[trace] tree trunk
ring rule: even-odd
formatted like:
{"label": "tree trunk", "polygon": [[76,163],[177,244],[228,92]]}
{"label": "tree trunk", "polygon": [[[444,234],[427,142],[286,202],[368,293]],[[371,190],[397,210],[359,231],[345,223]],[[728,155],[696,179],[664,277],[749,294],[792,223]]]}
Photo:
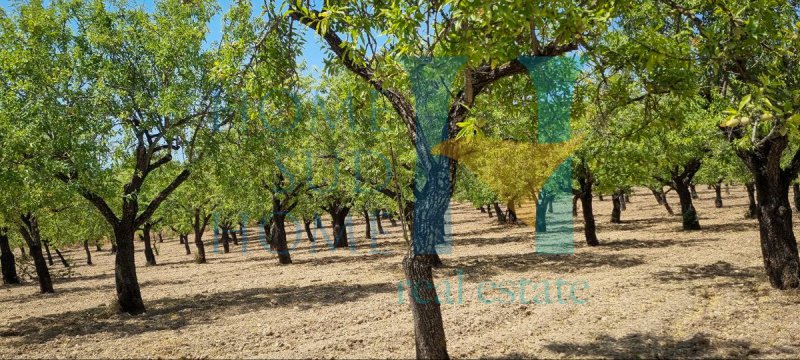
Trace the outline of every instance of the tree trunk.
{"label": "tree trunk", "polygon": [[111,243],[111,254],[116,254],[117,252],[117,246],[115,241]]}
{"label": "tree trunk", "polygon": [[588,247],[589,246],[598,246],[599,242],[596,233],[596,226],[593,211],[593,203],[592,205],[593,196],[592,192],[593,182],[585,176],[578,176],[578,180],[580,187],[580,191],[579,195],[581,202],[584,221],[584,232]]}
{"label": "tree trunk", "polygon": [[19,231],[27,243],[29,248],[30,254],[33,259],[41,293],[55,293],[47,264],[43,256],[38,221],[35,215],[30,213],[21,216],[22,224]]}
{"label": "tree trunk", "polygon": [[554,211],[553,206],[553,202],[554,202],[551,198],[548,202],[548,213],[553,213]]}
{"label": "tree trunk", "polygon": [[506,217],[508,222],[514,224],[517,222],[517,218],[513,202],[508,202],[507,206],[507,210]]}
{"label": "tree trunk", "polygon": [[303,218],[304,227],[308,240],[312,243],[316,242],[315,241],[312,233],[311,226],[312,220],[309,220],[304,217]]}
{"label": "tree trunk", "polygon": [[[663,203],[662,195],[658,190],[654,189],[650,189],[657,202],[659,205],[663,205],[664,201]],[[664,191],[662,190],[661,190],[662,192]]]}
{"label": "tree trunk", "polygon": [[536,233],[542,233],[547,232],[546,213],[547,205],[547,201],[546,196],[542,193],[540,193],[539,197],[536,201],[535,225],[535,229]]}
{"label": "tree trunk", "polygon": [[238,236],[237,238],[237,233],[236,231],[232,231],[231,234],[230,233],[234,245],[237,246],[239,245]]}
{"label": "tree trunk", "polygon": [[323,222],[322,224],[321,216],[319,215],[315,215],[314,217],[315,221],[315,225],[318,229],[323,227]]}
{"label": "tree trunk", "polygon": [[792,224],[792,211],[789,199],[789,189],[791,182],[798,176],[794,158],[790,167],[784,170],[780,166],[784,150],[788,145],[788,138],[784,136],[772,140],[761,147],[749,152],[740,152],[739,156],[744,160],[752,174],[755,182],[761,247],[765,269],[771,285],[778,289],[787,289],[800,287],[800,258]]}
{"label": "tree trunk", "polygon": [[272,230],[272,243],[277,251],[280,264],[291,264],[292,262],[287,243],[285,228],[285,214],[281,212],[278,212],[273,215],[272,221],[274,222],[274,226]]}
{"label": "tree trunk", "polygon": [[619,206],[621,211],[626,211],[627,209],[627,201],[625,200],[625,196],[624,192],[619,195]]}
{"label": "tree trunk", "polygon": [[480,206],[479,209],[481,213],[486,213],[486,208],[485,210],[484,206]]}
{"label": "tree trunk", "polygon": [[611,215],[611,223],[621,223],[621,203],[622,201],[621,196],[621,192],[617,190],[612,196],[612,201],[613,207]]}
{"label": "tree trunk", "polygon": [[338,205],[334,205],[329,212],[333,220],[334,248],[345,248],[349,246],[348,236],[346,226],[346,219],[350,209],[349,207],[341,207]]}
{"label": "tree trunk", "polygon": [[573,217],[577,217],[578,213],[578,210],[577,203],[580,198],[580,196],[579,194],[575,194],[573,195],[572,204],[572,213]]}
{"label": "tree trunk", "polygon": [[695,196],[696,194],[692,180],[694,176],[700,168],[701,164],[700,159],[693,159],[684,164],[682,172],[677,165],[671,172],[671,179],[672,187],[678,195],[681,207],[682,224],[684,230],[700,230],[699,220],[693,202],[693,191]]}
{"label": "tree trunk", "polygon": [[117,245],[117,251],[115,259],[115,273],[117,297],[121,311],[134,315],[143,313],[145,309],[136,272],[135,261],[134,238],[136,229],[133,224],[126,221],[122,221],[114,227],[114,232]]}
{"label": "tree trunk", "polygon": [[100,240],[96,240],[98,241],[95,241],[96,251],[98,252],[102,251],[101,245],[101,241]]}
{"label": "tree trunk", "polygon": [[488,214],[488,215],[491,219],[493,216],[492,210],[492,206],[488,205],[486,207]]}
{"label": "tree trunk", "polygon": [[669,206],[668,199],[666,194],[667,193],[663,191],[663,189],[662,187],[661,193],[661,197],[663,201],[663,204],[669,215],[674,215],[674,212],[670,205]]}
{"label": "tree trunk", "polygon": [[202,239],[203,234],[210,218],[211,214],[205,216],[201,215],[201,209],[197,208],[196,207],[194,215],[194,241],[196,249],[195,258],[195,263],[199,264],[203,264],[207,262],[205,252],[204,243]]}
{"label": "tree trunk", "polygon": [[230,253],[230,229],[222,228],[221,241],[222,239],[223,249],[223,253]]}
{"label": "tree trunk", "polygon": [[600,201],[604,201],[603,196],[602,192],[601,194],[600,192],[598,195],[598,200]]}
{"label": "tree trunk", "polygon": [[62,264],[65,268],[69,268],[69,264],[63,256],[59,249],[58,248],[54,248],[54,249]]}
{"label": "tree trunk", "polygon": [[42,240],[41,242],[43,243],[45,251],[46,251],[48,265],[53,267],[54,263],[49,246],[49,241],[47,240]]}
{"label": "tree trunk", "polygon": [[87,260],[87,265],[93,265],[90,251],[89,246],[88,240],[84,240],[84,249],[86,254]]}
{"label": "tree trunk", "polygon": [[673,182],[673,186],[679,197],[681,208],[682,222],[684,230],[700,230],[700,226],[696,211],[693,205],[691,193],[691,189],[684,177],[678,177]]}
{"label": "tree trunk", "polygon": [[378,230],[378,233],[382,235],[385,234],[385,231],[383,227],[382,226],[382,210],[378,210],[374,213],[375,219],[376,217],[376,222]]}
{"label": "tree trunk", "polygon": [[394,216],[390,211],[388,214],[388,218],[390,222],[391,226],[397,226],[397,224],[396,220]]}
{"label": "tree trunk", "polygon": [[365,221],[365,238],[367,239],[371,239],[371,225],[368,210],[363,210],[363,214]]}
{"label": "tree trunk", "polygon": [[795,207],[799,212],[800,210],[800,184],[794,182],[793,187],[793,191]]}
{"label": "tree trunk", "polygon": [[748,194],[748,198],[749,202],[748,210],[745,216],[748,218],[753,219],[758,217],[758,207],[756,201],[756,191],[754,182],[749,182],[745,184],[745,186]]}
{"label": "tree trunk", "polygon": [[152,224],[148,223],[144,223],[142,234],[140,236],[144,243],[144,252],[146,260],[146,266],[153,266],[157,265],[156,258],[153,251],[152,244],[151,234]]}
{"label": "tree trunk", "polygon": [[696,190],[696,188],[695,184],[690,184],[689,186],[691,194],[691,198],[694,199],[699,199],[699,196]]}
{"label": "tree trunk", "polygon": [[15,257],[10,247],[8,236],[8,228],[0,228],[0,264],[2,267],[3,284],[19,284],[20,282],[16,268]]}
{"label": "tree trunk", "polygon": [[163,235],[161,231],[158,232],[159,243],[163,243],[164,242],[163,239]]}
{"label": "tree trunk", "polygon": [[501,224],[506,224],[507,220],[505,215],[501,209],[498,202],[494,202],[493,204],[498,220]]}
{"label": "tree trunk", "polygon": [[721,194],[722,190],[722,186],[721,182],[714,185],[713,186],[713,187],[715,191],[715,207],[718,208],[722,208],[723,206],[722,196]]}
{"label": "tree trunk", "polygon": [[179,236],[183,243],[185,248],[185,251],[186,255],[191,255],[191,252],[188,238],[188,234],[179,234]]}
{"label": "tree trunk", "polygon": [[440,304],[433,282],[432,264],[434,260],[432,255],[416,254],[411,250],[403,260],[403,267],[408,287],[409,299],[414,325],[415,333],[416,359],[448,359],[444,329]]}

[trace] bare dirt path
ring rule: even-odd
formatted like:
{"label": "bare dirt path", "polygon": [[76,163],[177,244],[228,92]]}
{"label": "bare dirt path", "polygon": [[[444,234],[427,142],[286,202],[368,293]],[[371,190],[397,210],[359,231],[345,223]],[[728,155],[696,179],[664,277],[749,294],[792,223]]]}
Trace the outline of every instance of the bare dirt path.
{"label": "bare dirt path", "polygon": [[[702,188],[697,206],[703,231],[682,232],[679,217],[670,217],[647,191],[639,190],[622,216],[624,224],[610,224],[611,199],[596,203],[600,248],[584,247],[580,215],[576,219],[576,255],[544,256],[533,254],[533,231],[529,226],[497,226],[490,217],[464,204],[453,205],[454,252],[442,257],[447,267],[437,271],[437,287],[443,294],[449,284],[451,304],[442,304],[450,354],[454,357],[748,357],[800,358],[800,292],[771,290],[763,273],[755,220],[745,220],[746,194],[740,186],[724,197],[725,208],[714,209],[712,192]],[[55,281],[56,295],[39,295],[35,284],[0,288],[0,358],[308,358],[409,358],[414,356],[412,321],[406,292],[398,296],[398,284],[403,278],[400,266],[404,244],[400,228],[383,223],[390,234],[376,239],[378,254],[364,238],[363,224],[356,218],[356,250],[328,252],[322,245],[312,248],[303,233],[292,255],[294,265],[282,266],[251,237],[246,254],[236,245],[231,254],[215,254],[207,235],[209,264],[196,265],[174,238],[160,245],[159,266],[145,268],[141,242],[137,244],[138,273],[148,311],[144,316],[131,317],[113,312],[113,257],[106,251],[93,254],[95,266],[85,266],[82,249],[67,251],[77,265],[75,277]],[[519,284],[539,283],[539,290],[527,286],[525,299],[539,301],[521,305]],[[543,281],[549,281],[549,295],[542,290]],[[562,290],[559,298],[556,283],[560,278]],[[677,198],[671,196],[670,203],[677,207]]]}

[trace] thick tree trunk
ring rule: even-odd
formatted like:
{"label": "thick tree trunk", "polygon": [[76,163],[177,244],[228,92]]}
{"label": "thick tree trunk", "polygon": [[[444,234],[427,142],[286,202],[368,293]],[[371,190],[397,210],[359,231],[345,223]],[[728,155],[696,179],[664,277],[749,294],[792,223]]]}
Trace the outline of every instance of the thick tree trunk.
{"label": "thick tree trunk", "polygon": [[87,265],[93,265],[91,256],[91,252],[90,252],[88,240],[84,240],[84,242],[83,244],[87,259]]}
{"label": "thick tree trunk", "polygon": [[683,178],[676,178],[673,182],[673,186],[679,197],[681,208],[682,222],[684,230],[700,230],[700,226],[696,211],[693,204],[690,187]]}
{"label": "thick tree trunk", "polygon": [[744,160],[751,172],[755,182],[761,247],[765,269],[771,285],[778,289],[785,289],[796,288],[800,286],[800,259],[796,239],[793,232],[791,204],[789,198],[789,186],[798,174],[794,158],[789,168],[783,170],[780,165],[784,150],[788,145],[788,137],[778,137],[751,152],[738,153],[740,157]]}
{"label": "thick tree trunk", "polygon": [[508,222],[516,225],[517,219],[516,213],[515,209],[514,204],[513,202],[508,202],[507,204],[507,208],[506,217]]}
{"label": "thick tree trunk", "polygon": [[21,216],[22,224],[19,231],[27,243],[29,248],[30,254],[33,259],[41,293],[53,293],[54,290],[48,267],[43,255],[42,250],[41,241],[37,217],[29,213]]}
{"label": "thick tree trunk", "polygon": [[273,214],[272,222],[274,222],[272,232],[272,242],[278,254],[279,264],[291,264],[292,262],[287,243],[285,228],[285,215],[281,212]]}
{"label": "thick tree trunk", "polygon": [[386,233],[382,225],[382,212],[381,210],[377,210],[374,214],[376,221],[378,232],[378,233],[382,235]]}
{"label": "thick tree trunk", "polygon": [[41,242],[43,243],[45,251],[46,251],[48,265],[53,267],[54,263],[49,246],[49,241],[47,240],[42,240]]}
{"label": "thick tree trunk", "polygon": [[713,186],[713,187],[715,191],[715,207],[718,208],[722,208],[723,206],[722,196],[721,194],[722,190],[722,186],[721,182],[714,185]]}
{"label": "thick tree trunk", "polygon": [[0,264],[2,267],[3,284],[19,284],[20,282],[16,268],[15,257],[10,247],[8,236],[8,230],[5,228],[0,228]]}
{"label": "thick tree trunk", "polygon": [[619,196],[619,206],[621,211],[626,211],[627,207],[627,202],[625,198],[625,194],[623,191]]}
{"label": "thick tree trunk", "polygon": [[223,249],[223,253],[230,253],[230,234],[231,230],[229,229],[222,228],[221,241],[222,241]]}
{"label": "thick tree trunk", "polygon": [[240,245],[239,244],[237,233],[238,232],[234,231],[230,234],[234,245],[236,246]]}
{"label": "thick tree trunk", "polygon": [[115,273],[117,297],[121,311],[134,315],[143,313],[145,309],[136,272],[134,242],[135,228],[133,224],[126,221],[122,221],[114,227],[114,232],[117,245],[117,251],[115,259]]}
{"label": "thick tree trunk", "polygon": [[363,214],[365,221],[365,237],[366,239],[370,239],[372,238],[371,233],[371,226],[369,214],[368,210],[363,210]]}
{"label": "thick tree trunk", "polygon": [[611,223],[621,223],[621,213],[622,193],[619,191],[612,194],[612,201],[613,207],[611,215]]}
{"label": "thick tree trunk", "polygon": [[592,202],[593,198],[592,190],[593,184],[591,177],[587,178],[586,176],[578,176],[578,180],[580,187],[580,192],[578,195],[581,201],[584,221],[584,232],[586,240],[588,246],[597,246],[599,243],[596,233],[596,226],[593,211],[593,206]]}
{"label": "thick tree trunk", "polygon": [[153,251],[152,244],[151,233],[152,225],[148,223],[144,223],[142,234],[140,236],[144,244],[144,251],[146,262],[146,266],[153,266],[157,265],[156,258]]}
{"label": "thick tree trunk", "polygon": [[329,212],[333,220],[334,248],[345,248],[349,246],[348,236],[346,226],[346,219],[350,209],[349,207],[341,207],[336,205],[331,207],[332,210]]}
{"label": "thick tree trunk", "polygon": [[54,250],[59,258],[62,264],[65,268],[69,268],[69,264],[62,254],[58,248],[54,248]]}
{"label": "thick tree trunk", "polygon": [[416,353],[416,359],[448,359],[445,335],[440,304],[433,282],[432,265],[435,261],[432,255],[416,254],[411,250],[403,260],[403,268],[409,289],[408,296],[414,322]]}
{"label": "thick tree trunk", "polygon": [[497,215],[498,220],[501,224],[505,224],[507,221],[507,219],[504,213],[501,209],[498,202],[494,202],[493,204],[495,212]]}

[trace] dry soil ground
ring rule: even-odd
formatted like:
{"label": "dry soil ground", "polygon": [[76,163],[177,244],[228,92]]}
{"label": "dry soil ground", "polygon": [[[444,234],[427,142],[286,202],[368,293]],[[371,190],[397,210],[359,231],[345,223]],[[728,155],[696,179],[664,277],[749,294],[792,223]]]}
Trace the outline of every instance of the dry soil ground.
{"label": "dry soil ground", "polygon": [[[756,221],[743,219],[747,197],[739,186],[725,197],[725,208],[715,209],[711,192],[703,189],[697,204],[703,231],[681,232],[679,217],[669,217],[648,192],[639,190],[623,215],[624,224],[609,224],[611,199],[596,203],[600,248],[584,247],[580,216],[576,220],[575,256],[545,256],[533,254],[533,229],[523,226],[501,226],[470,206],[457,204],[453,208],[454,249],[451,255],[442,256],[446,266],[435,273],[442,292],[449,281],[454,303],[442,305],[450,355],[458,358],[497,357],[744,357],[800,358],[800,292],[772,290],[763,275]],[[209,245],[209,264],[195,265],[174,238],[160,245],[159,266],[144,267],[144,256],[138,253],[139,277],[148,313],[133,317],[113,312],[113,257],[106,251],[94,254],[96,266],[84,266],[81,250],[68,252],[76,266],[76,276],[55,281],[56,295],[39,295],[35,284],[0,289],[0,357],[5,358],[177,358],[333,358],[408,358],[414,356],[413,328],[408,304],[398,304],[398,283],[403,278],[400,266],[404,244],[399,227],[385,226],[391,233],[377,239],[378,248],[389,253],[375,254],[364,239],[362,224],[357,220],[354,237],[358,245],[356,251],[313,251],[304,237],[292,255],[295,264],[280,267],[275,256],[267,253],[251,240],[247,254],[237,247],[230,254],[214,254]],[[520,304],[517,283],[551,281],[550,304]],[[479,283],[491,280],[513,292],[515,302],[486,304],[478,296]],[[562,286],[564,304],[559,303],[554,284],[559,278],[576,285],[577,304],[569,295],[569,286]],[[483,285],[485,300],[511,300],[511,294]],[[544,300],[543,292],[528,288],[527,299]],[[463,304],[458,301],[459,272],[461,276]],[[669,200],[677,208],[674,195]]]}

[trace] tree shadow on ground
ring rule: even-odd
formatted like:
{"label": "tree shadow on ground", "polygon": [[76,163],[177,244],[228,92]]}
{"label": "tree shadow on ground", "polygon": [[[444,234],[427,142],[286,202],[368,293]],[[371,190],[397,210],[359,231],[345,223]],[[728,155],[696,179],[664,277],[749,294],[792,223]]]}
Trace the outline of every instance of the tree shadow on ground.
{"label": "tree shadow on ground", "polygon": [[697,333],[687,339],[677,339],[659,335],[644,333],[634,333],[617,338],[606,334],[598,337],[595,341],[587,343],[569,342],[555,342],[544,346],[546,349],[569,357],[616,358],[656,358],[660,359],[667,358],[737,357],[741,357],[751,354],[750,343],[744,341],[715,339],[704,333]]}
{"label": "tree shadow on ground", "polygon": [[602,248],[607,248],[618,251],[632,249],[656,249],[676,246],[679,247],[691,247],[699,244],[720,241],[720,239],[717,238],[713,239],[702,239],[680,240],[671,239],[665,240],[639,240],[635,239],[617,240],[606,242],[601,241],[600,246]]}
{"label": "tree shadow on ground", "polygon": [[[113,292],[116,286],[114,280],[93,286],[64,287],[59,287],[59,283],[54,283],[55,293],[49,294],[42,294],[38,292],[31,294],[19,296],[0,301],[0,303],[23,303],[44,297],[51,298],[58,298],[70,294],[84,294],[98,292],[108,293],[109,292]],[[188,283],[190,280],[148,280],[140,283],[140,287],[149,287],[167,285],[179,285]],[[36,283],[32,285],[38,286]]]}
{"label": "tree shadow on ground", "polygon": [[481,274],[487,276],[491,276],[506,272],[527,272],[533,269],[545,270],[557,273],[565,273],[608,266],[615,268],[628,268],[644,264],[643,260],[639,257],[588,252],[571,255],[547,255],[534,253],[520,254],[485,255],[462,257],[455,258],[449,261],[445,261],[445,268],[463,269],[465,273]]}
{"label": "tree shadow on ground", "polygon": [[663,271],[655,273],[654,276],[662,282],[676,282],[698,280],[716,279],[720,278],[746,280],[756,278],[756,273],[754,268],[746,268],[744,269],[738,268],[727,262],[719,261],[715,263],[706,265],[695,264],[680,266],[677,271]]}
{"label": "tree shadow on ground", "polygon": [[268,309],[295,306],[307,308],[313,306],[327,306],[358,301],[366,297],[377,294],[394,294],[397,290],[392,284],[380,283],[362,285],[354,284],[329,283],[304,286],[280,286],[268,288],[257,288],[206,294],[197,294],[191,297],[181,298],[173,298],[167,297],[145,303],[148,308],[147,313],[137,316],[131,316],[117,313],[115,309],[108,307],[99,307],[29,318],[0,327],[0,337],[10,337],[11,343],[24,344],[42,344],[57,338],[83,336],[101,333],[108,333],[118,337],[124,337],[153,331],[174,330],[197,324],[206,324],[218,317],[227,314],[246,314]]}

